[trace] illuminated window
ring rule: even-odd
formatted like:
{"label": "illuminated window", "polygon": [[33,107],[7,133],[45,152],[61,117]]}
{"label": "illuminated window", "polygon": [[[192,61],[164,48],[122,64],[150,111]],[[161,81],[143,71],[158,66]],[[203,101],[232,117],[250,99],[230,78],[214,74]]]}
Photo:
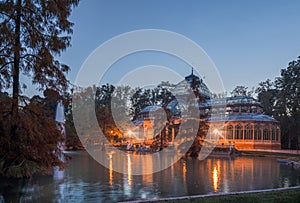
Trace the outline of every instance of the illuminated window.
{"label": "illuminated window", "polygon": [[257,140],[261,140],[261,131],[259,125],[255,125],[254,128],[254,139]]}
{"label": "illuminated window", "polygon": [[227,128],[227,139],[233,139],[233,126],[231,125],[230,124]]}
{"label": "illuminated window", "polygon": [[252,127],[249,123],[245,128],[244,137],[245,135],[244,139],[249,139],[247,140],[252,139],[253,129],[252,131]]}
{"label": "illuminated window", "polygon": [[263,132],[263,140],[270,140],[270,134],[269,129],[264,129]]}
{"label": "illuminated window", "polygon": [[238,125],[235,127],[235,139],[243,139],[243,135],[242,126]]}

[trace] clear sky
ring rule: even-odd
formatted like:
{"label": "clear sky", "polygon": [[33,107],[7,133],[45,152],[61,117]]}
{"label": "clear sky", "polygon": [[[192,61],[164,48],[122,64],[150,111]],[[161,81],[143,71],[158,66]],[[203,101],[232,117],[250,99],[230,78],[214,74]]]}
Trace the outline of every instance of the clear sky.
{"label": "clear sky", "polygon": [[[259,82],[264,81],[268,78],[273,79],[280,74],[280,69],[287,67],[288,62],[300,55],[300,0],[211,0],[207,1],[195,0],[109,0],[105,1],[99,0],[82,0],[78,7],[74,9],[70,20],[75,23],[71,47],[61,55],[61,61],[68,64],[71,68],[68,78],[73,82],[82,64],[95,48],[115,36],[127,32],[140,29],[163,29],[179,33],[193,40],[206,51],[215,64],[222,78],[226,92],[230,92],[236,85],[244,85],[250,87],[257,86]],[[139,65],[148,65],[152,62],[148,60],[143,61],[139,57]],[[189,74],[190,70],[185,69],[183,74]],[[116,67],[115,73],[119,72]]]}

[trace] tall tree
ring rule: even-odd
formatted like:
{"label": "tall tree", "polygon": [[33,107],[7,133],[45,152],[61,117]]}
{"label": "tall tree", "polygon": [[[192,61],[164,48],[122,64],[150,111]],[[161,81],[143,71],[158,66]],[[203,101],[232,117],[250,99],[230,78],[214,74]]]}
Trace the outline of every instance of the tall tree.
{"label": "tall tree", "polygon": [[[56,101],[50,101],[47,95],[45,99],[38,97],[34,97],[30,99],[20,95],[20,75],[22,74],[30,78],[35,85],[41,90],[48,88],[53,90],[60,91],[66,90],[68,82],[65,75],[70,68],[66,65],[61,63],[56,59],[70,44],[72,29],[72,23],[68,19],[73,8],[78,5],[79,0],[6,0],[0,2],[0,91],[4,89],[12,88],[12,98],[8,97],[1,97],[5,104],[1,104],[0,113],[2,116],[0,119],[0,126],[1,134],[0,141],[2,148],[0,151],[0,173],[7,176],[31,176],[32,174],[40,172],[47,173],[52,171],[52,166],[57,165],[63,167],[63,163],[58,157],[61,152],[51,153],[57,149],[57,142],[63,139],[59,130],[55,128],[56,125],[53,117]],[[19,102],[21,98],[23,102]]]}
{"label": "tall tree", "polygon": [[276,118],[280,122],[281,128],[281,139],[282,147],[292,149],[299,148],[300,142],[300,101],[300,56],[298,59],[293,61],[289,63],[287,68],[281,70],[281,75],[276,78],[274,82],[270,81],[269,79],[265,81],[260,83],[255,92],[258,93],[258,97],[259,101],[263,104],[265,113]]}
{"label": "tall tree", "polygon": [[278,91],[275,87],[273,82],[269,79],[265,80],[267,81],[261,82],[260,82],[258,87],[257,87],[255,91],[257,94],[258,100],[260,101],[264,108],[264,113],[271,116],[274,116],[274,106],[276,101],[276,97],[278,93]]}
{"label": "tall tree", "polygon": [[248,92],[248,87],[242,86],[236,86],[235,88],[231,93],[232,96],[252,96],[254,90],[253,89],[249,91]]}
{"label": "tall tree", "polygon": [[111,111],[111,99],[112,99],[115,88],[115,86],[108,84],[96,88],[95,101],[96,114],[97,116],[98,122],[103,132],[106,133],[107,130],[111,130],[114,125],[113,123],[113,119]]}
{"label": "tall tree", "polygon": [[149,105],[150,101],[149,102],[150,98],[145,98],[145,96],[143,91],[144,90],[138,87],[133,90],[134,92],[130,100],[131,100],[131,104],[130,113],[132,117],[132,121],[133,120],[137,119],[137,116],[140,111],[145,107]]}
{"label": "tall tree", "polygon": [[114,91],[112,95],[111,102],[111,108],[112,118],[116,126],[121,132],[125,132],[130,128],[131,122],[129,108],[130,110],[130,96],[132,92],[130,87],[128,86],[117,86]]}
{"label": "tall tree", "polygon": [[0,74],[1,85],[0,88],[5,88],[12,87],[12,95],[13,99],[12,104],[12,133],[17,139],[15,131],[18,119],[20,81],[19,80],[20,74],[24,74],[31,77],[33,84],[37,84],[41,90],[46,87],[60,91],[66,89],[67,85],[67,81],[65,74],[70,68],[66,65],[61,63],[54,58],[60,55],[66,48],[70,46],[70,36],[72,33],[72,24],[68,19],[71,13],[73,7],[78,6],[79,0],[23,0],[7,0],[0,2]]}
{"label": "tall tree", "polygon": [[298,59],[293,61],[289,63],[287,68],[281,70],[281,76],[276,79],[275,82],[276,87],[279,91],[277,95],[277,98],[275,106],[275,117],[281,122],[283,138],[286,143],[287,141],[287,148],[296,148],[299,146],[300,136],[300,56]]}

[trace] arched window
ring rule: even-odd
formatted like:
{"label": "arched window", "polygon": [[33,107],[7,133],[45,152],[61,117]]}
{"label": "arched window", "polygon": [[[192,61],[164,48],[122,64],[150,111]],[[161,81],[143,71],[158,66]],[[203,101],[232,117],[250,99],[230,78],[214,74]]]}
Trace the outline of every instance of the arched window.
{"label": "arched window", "polygon": [[253,129],[252,131],[252,127],[249,123],[248,125],[246,125],[244,132],[244,139],[248,139],[248,140],[252,139]]}
{"label": "arched window", "polygon": [[271,138],[272,140],[276,140],[276,130],[274,125],[272,128],[271,134]]}
{"label": "arched window", "polygon": [[270,140],[270,133],[269,129],[265,128],[263,131],[263,140]]}
{"label": "arched window", "polygon": [[243,135],[242,126],[241,125],[237,125],[235,128],[235,139],[243,139]]}
{"label": "arched window", "polygon": [[261,138],[261,130],[259,125],[255,125],[254,128],[254,139],[257,140],[261,140],[262,136]]}
{"label": "arched window", "polygon": [[227,128],[227,139],[233,139],[233,126],[231,125],[230,124]]}

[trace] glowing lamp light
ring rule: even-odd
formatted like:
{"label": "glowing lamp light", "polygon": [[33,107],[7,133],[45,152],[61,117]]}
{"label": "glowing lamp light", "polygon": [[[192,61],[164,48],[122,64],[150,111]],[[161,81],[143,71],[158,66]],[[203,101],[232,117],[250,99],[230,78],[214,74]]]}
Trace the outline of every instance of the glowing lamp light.
{"label": "glowing lamp light", "polygon": [[127,134],[131,136],[132,135],[132,131],[130,129],[129,131],[128,129]]}
{"label": "glowing lamp light", "polygon": [[217,135],[219,134],[219,130],[218,129],[214,129],[213,132],[216,136]]}

